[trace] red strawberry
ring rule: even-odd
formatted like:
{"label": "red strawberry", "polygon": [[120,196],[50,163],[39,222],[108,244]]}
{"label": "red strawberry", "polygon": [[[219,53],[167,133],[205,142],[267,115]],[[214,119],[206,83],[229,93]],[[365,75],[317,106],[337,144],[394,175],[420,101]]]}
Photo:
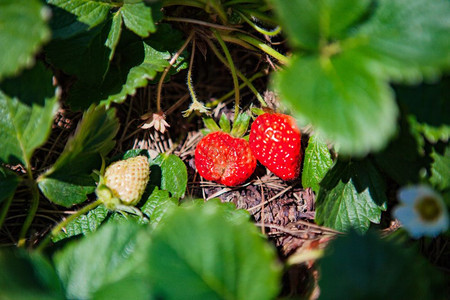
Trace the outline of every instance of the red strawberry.
{"label": "red strawberry", "polygon": [[272,172],[284,180],[291,180],[297,178],[300,172],[300,167],[302,155],[301,148],[301,133],[297,126],[294,118],[290,116],[278,113],[265,113],[256,118],[251,127],[249,142],[251,150],[257,159]]}
{"label": "red strawberry", "polygon": [[235,186],[240,184],[247,180],[255,170],[257,162],[249,147],[249,143],[244,138],[236,138],[225,132],[221,131],[215,131],[205,136],[198,144],[195,153],[195,163],[197,170],[202,177],[208,180],[214,181],[229,186]]}

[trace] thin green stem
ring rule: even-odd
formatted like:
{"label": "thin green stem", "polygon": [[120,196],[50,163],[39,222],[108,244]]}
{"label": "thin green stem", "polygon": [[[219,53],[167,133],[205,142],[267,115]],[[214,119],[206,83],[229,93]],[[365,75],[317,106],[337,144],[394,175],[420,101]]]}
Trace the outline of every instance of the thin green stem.
{"label": "thin green stem", "polygon": [[238,11],[237,12],[244,20],[247,24],[248,24],[254,29],[260,33],[269,36],[274,36],[280,33],[281,29],[281,27],[280,26],[276,26],[274,29],[270,30],[265,29],[257,25],[248,18],[242,12]]}
{"label": "thin green stem", "polygon": [[28,176],[28,182],[32,196],[30,208],[26,218],[23,224],[19,235],[18,246],[19,247],[24,247],[26,243],[26,235],[33,221],[37,211],[39,204],[39,192],[38,188],[37,183],[34,179],[32,173],[31,168],[28,168],[27,172]]}
{"label": "thin green stem", "polygon": [[237,33],[236,32],[235,37],[240,39],[254,46],[280,61],[281,63],[286,64],[288,63],[289,59],[285,56],[275,50],[265,43],[252,37],[245,34]]}
{"label": "thin green stem", "polygon": [[82,208],[62,221],[52,229],[52,231],[47,236],[40,244],[37,249],[37,251],[41,251],[47,246],[50,241],[52,237],[54,237],[65,227],[71,222],[75,219],[84,214],[94,209],[101,204],[102,204],[102,201],[98,199],[98,200],[87,205]]}
{"label": "thin green stem", "polygon": [[[212,102],[209,102],[208,105],[209,107],[213,107],[224,101],[229,98],[234,94],[234,90],[232,90],[221,97]],[[261,72],[255,73],[252,77],[247,80],[240,84],[239,88],[241,89],[245,87],[250,83],[258,78],[265,76],[266,75]],[[256,90],[258,100],[260,101],[263,106],[267,106],[264,100],[258,92]]]}
{"label": "thin green stem", "polygon": [[[267,106],[267,105],[263,98],[251,82],[251,80],[247,79],[245,75],[244,75],[238,70],[236,70],[236,72],[239,77],[249,88],[254,94],[262,106]],[[210,48],[224,65],[230,68],[228,64],[226,59],[225,59],[217,48],[212,41],[208,40],[207,41],[207,42]]]}
{"label": "thin green stem", "polygon": [[213,9],[218,15],[221,20],[222,20],[223,24],[228,24],[227,15],[223,8],[220,4],[220,1],[210,0],[205,0],[206,2],[206,10],[208,13],[208,8],[209,6],[213,8]]}
{"label": "thin green stem", "polygon": [[14,194],[12,195],[6,199],[2,207],[2,209],[0,215],[0,229],[2,228],[4,221],[9,210],[9,208],[11,204],[14,197]]}
{"label": "thin green stem", "polygon": [[214,30],[213,31],[213,32],[215,36],[223,50],[227,60],[232,77],[234,86],[235,96],[235,105],[234,120],[237,120],[238,114],[239,116],[240,94],[238,78],[238,77],[236,73],[236,69],[230,53],[225,43],[218,32]]}
{"label": "thin green stem", "polygon": [[192,30],[189,35],[187,39],[182,46],[176,53],[172,58],[169,63],[169,66],[166,67],[158,83],[157,92],[157,97],[156,101],[157,109],[158,114],[161,110],[161,98],[162,86],[165,78],[170,69],[175,62],[176,60],[181,54],[187,46],[190,41],[193,37],[195,32]]}

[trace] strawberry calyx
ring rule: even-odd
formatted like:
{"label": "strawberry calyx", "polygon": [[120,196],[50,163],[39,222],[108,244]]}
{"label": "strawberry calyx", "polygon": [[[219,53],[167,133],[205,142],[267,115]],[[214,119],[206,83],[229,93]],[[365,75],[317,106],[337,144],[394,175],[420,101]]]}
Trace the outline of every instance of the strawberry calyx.
{"label": "strawberry calyx", "polygon": [[208,132],[222,131],[231,135],[236,138],[240,138],[244,137],[244,136],[247,131],[251,117],[248,113],[242,112],[244,113],[239,113],[237,118],[238,119],[234,120],[232,127],[230,121],[224,113],[221,116],[219,120],[219,125],[214,121],[212,117],[204,117],[203,120],[205,126],[208,130]]}

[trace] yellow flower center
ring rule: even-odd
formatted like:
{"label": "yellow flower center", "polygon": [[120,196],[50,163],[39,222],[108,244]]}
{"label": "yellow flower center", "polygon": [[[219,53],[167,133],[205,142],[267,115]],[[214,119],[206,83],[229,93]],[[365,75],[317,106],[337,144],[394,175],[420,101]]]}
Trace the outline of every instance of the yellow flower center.
{"label": "yellow flower center", "polygon": [[425,197],[421,199],[415,204],[415,209],[416,209],[423,220],[428,222],[432,222],[438,219],[442,214],[442,208],[436,200],[435,198],[431,197]]}

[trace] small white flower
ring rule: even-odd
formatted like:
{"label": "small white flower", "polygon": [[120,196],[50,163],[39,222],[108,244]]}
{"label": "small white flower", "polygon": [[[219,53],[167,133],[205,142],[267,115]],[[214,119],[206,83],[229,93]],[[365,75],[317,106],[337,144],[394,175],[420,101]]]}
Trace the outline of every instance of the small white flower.
{"label": "small white flower", "polygon": [[394,208],[393,213],[394,217],[400,221],[413,238],[418,238],[424,236],[429,236],[434,237],[447,229],[449,225],[449,218],[447,210],[441,195],[426,185],[417,185],[408,187],[401,188],[398,194],[398,199],[400,200],[400,204]]}

